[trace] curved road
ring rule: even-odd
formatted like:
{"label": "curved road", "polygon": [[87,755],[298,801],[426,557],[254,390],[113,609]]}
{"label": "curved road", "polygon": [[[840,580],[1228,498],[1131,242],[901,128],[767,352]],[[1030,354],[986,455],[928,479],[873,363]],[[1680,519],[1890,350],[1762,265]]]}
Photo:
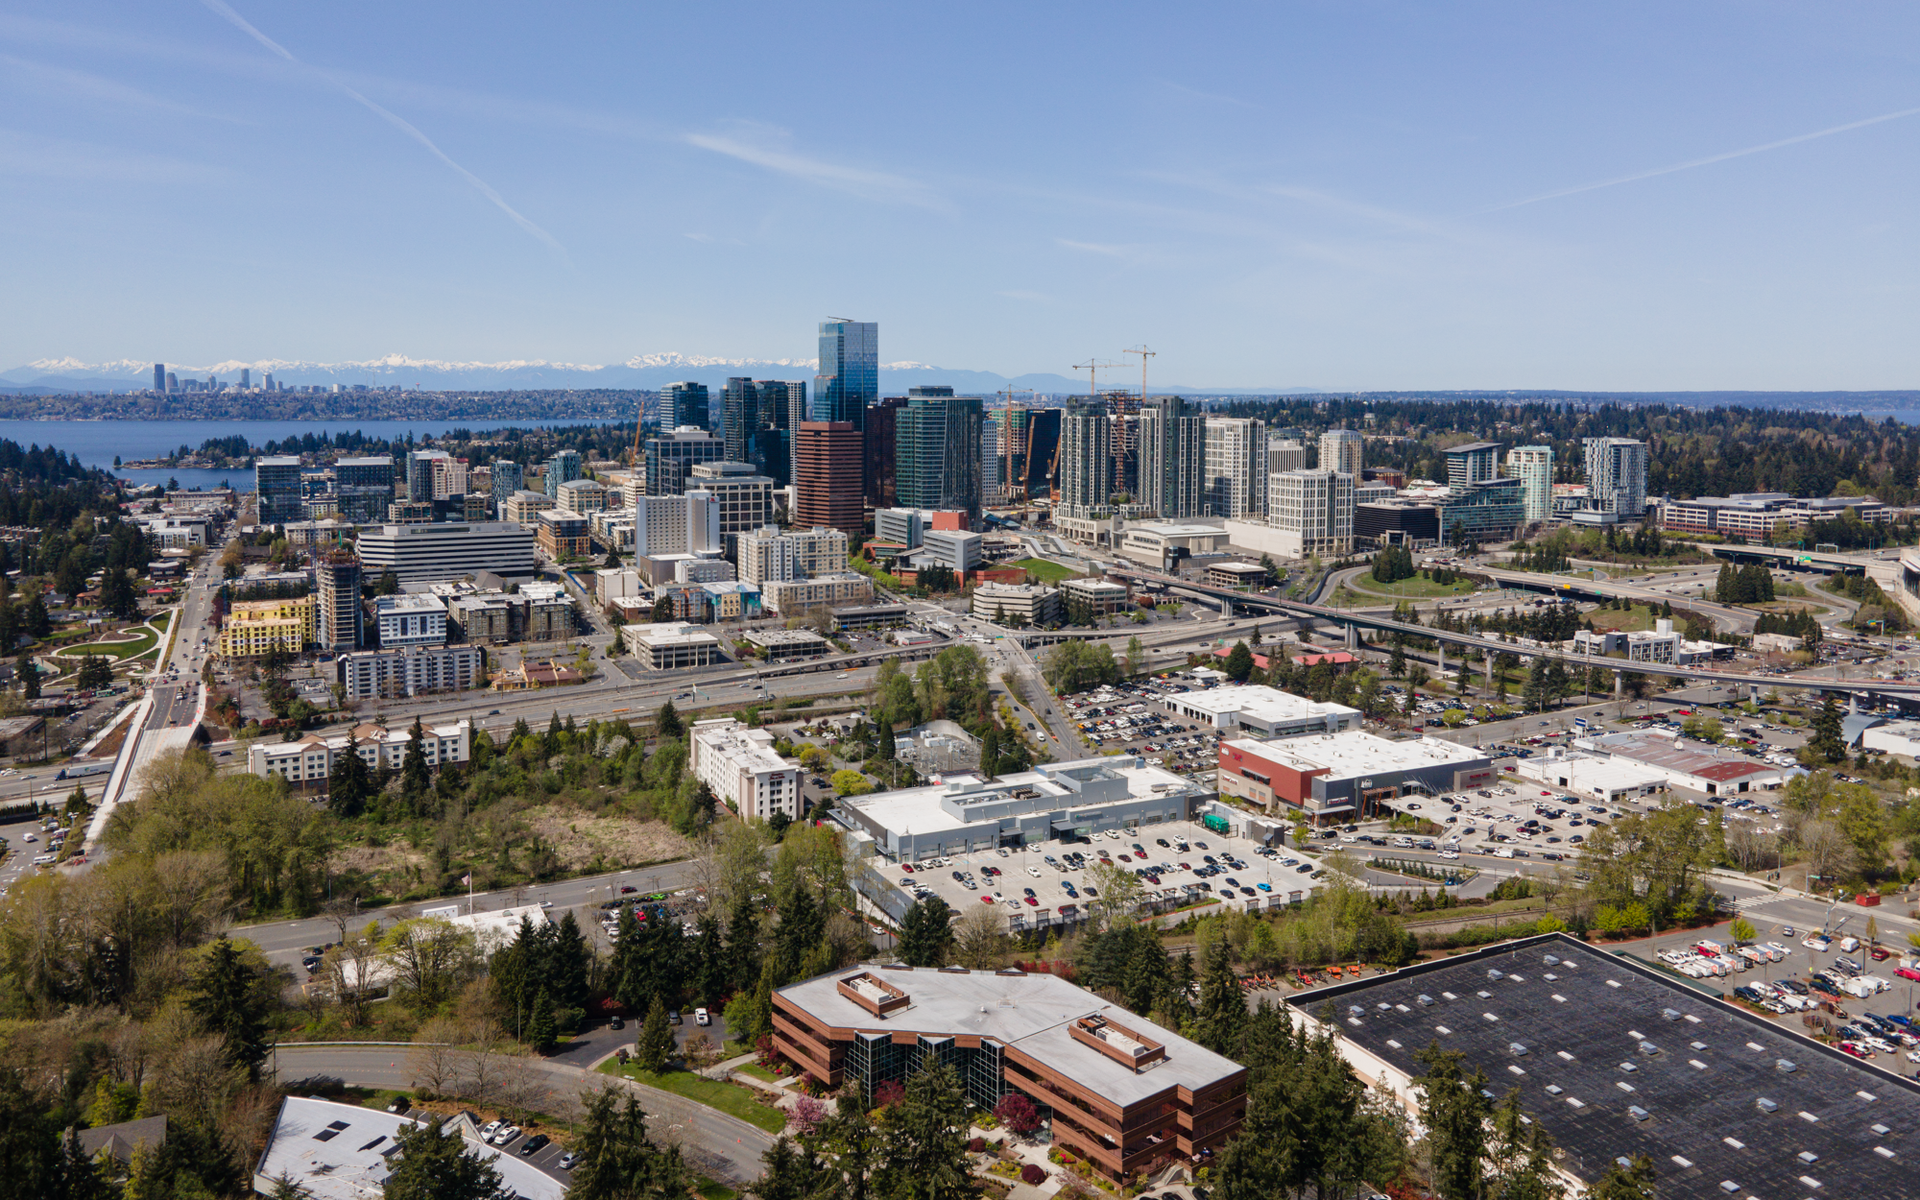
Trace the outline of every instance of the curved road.
{"label": "curved road", "polygon": [[[653,1138],[676,1141],[695,1170],[733,1185],[748,1183],[761,1175],[761,1155],[773,1144],[774,1136],[747,1122],[673,1094],[605,1074],[536,1058],[528,1060],[547,1097],[556,1100],[607,1087],[620,1087],[642,1098]],[[407,1060],[412,1047],[402,1045],[335,1044],[292,1044],[278,1046],[274,1061],[281,1080],[294,1089],[302,1082],[337,1081],[348,1086],[384,1089],[410,1089],[416,1085]],[[551,1112],[560,1106],[538,1102],[530,1106]]]}

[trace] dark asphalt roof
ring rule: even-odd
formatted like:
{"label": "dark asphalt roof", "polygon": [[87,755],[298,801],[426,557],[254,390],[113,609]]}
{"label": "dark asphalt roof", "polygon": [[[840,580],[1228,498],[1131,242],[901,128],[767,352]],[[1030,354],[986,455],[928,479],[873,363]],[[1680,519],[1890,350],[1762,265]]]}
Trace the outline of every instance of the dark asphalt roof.
{"label": "dark asphalt roof", "polygon": [[1467,1066],[1484,1071],[1496,1098],[1518,1085],[1525,1110],[1564,1151],[1559,1165],[1584,1180],[1594,1180],[1614,1158],[1646,1153],[1655,1164],[1662,1198],[1782,1200],[1853,1197],[1893,1200],[1920,1196],[1920,1085],[1844,1056],[1788,1029],[1687,988],[1651,968],[1558,934],[1501,945],[1378,977],[1301,994],[1288,1002],[1313,1016],[1332,1006],[1340,1035],[1410,1076],[1423,1071],[1412,1055],[1432,1043],[1465,1053]]}

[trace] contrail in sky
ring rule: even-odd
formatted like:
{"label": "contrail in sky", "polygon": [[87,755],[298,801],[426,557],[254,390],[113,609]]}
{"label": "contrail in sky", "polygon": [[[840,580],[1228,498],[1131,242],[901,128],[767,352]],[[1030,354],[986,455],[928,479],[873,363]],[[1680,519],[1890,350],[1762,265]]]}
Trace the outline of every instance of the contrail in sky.
{"label": "contrail in sky", "polygon": [[552,235],[511,207],[495,189],[455,161],[414,125],[323,71],[303,63],[282,46],[265,35],[222,0],[202,0],[205,6],[231,23],[273,53],[314,73],[421,145],[470,184],[523,229],[565,258],[567,251]]}
{"label": "contrail in sky", "polygon": [[1754,146],[1610,179],[1550,192],[1480,210],[1480,214],[1503,211],[1545,201],[1665,175],[1785,147],[1919,114],[1920,106],[1880,115],[1825,129]]}

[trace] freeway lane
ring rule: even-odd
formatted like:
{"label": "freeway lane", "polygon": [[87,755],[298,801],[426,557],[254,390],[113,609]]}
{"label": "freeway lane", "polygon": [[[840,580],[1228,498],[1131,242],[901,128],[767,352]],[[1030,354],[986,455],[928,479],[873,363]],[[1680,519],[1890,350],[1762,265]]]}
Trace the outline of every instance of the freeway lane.
{"label": "freeway lane", "polygon": [[[768,1133],[737,1118],[664,1091],[576,1067],[534,1058],[526,1060],[544,1095],[530,1106],[543,1111],[566,1111],[567,1101],[585,1091],[614,1086],[639,1096],[648,1115],[650,1132],[655,1138],[675,1140],[696,1170],[733,1185],[748,1183],[761,1174],[760,1157],[775,1140]],[[292,1044],[277,1046],[273,1060],[278,1077],[296,1090],[302,1081],[337,1080],[348,1086],[387,1089],[412,1089],[416,1084],[408,1060],[410,1048],[404,1045]]]}

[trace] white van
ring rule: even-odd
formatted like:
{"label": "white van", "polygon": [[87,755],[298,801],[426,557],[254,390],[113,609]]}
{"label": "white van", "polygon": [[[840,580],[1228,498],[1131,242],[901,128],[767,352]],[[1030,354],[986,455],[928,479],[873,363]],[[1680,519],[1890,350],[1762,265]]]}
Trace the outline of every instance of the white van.
{"label": "white van", "polygon": [[1861,945],[1858,939],[1851,936],[1848,936],[1841,939],[1839,945],[1841,952],[1850,954],[1858,951]]}
{"label": "white van", "polygon": [[1514,852],[1511,848],[1505,847],[1501,847],[1493,851],[1494,856],[1502,858],[1511,859],[1515,857]]}

